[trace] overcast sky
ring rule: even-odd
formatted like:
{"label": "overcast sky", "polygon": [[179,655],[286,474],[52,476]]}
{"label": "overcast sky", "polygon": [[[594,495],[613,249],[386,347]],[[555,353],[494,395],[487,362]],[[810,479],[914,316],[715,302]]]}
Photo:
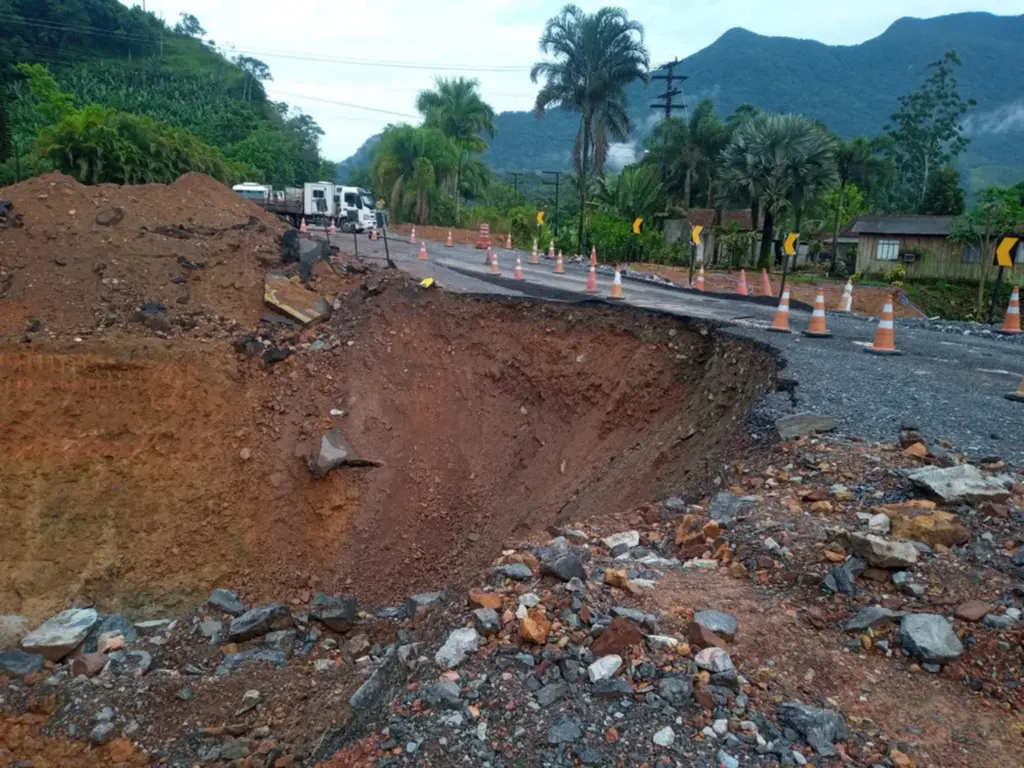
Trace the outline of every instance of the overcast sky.
{"label": "overcast sky", "polygon": [[[387,124],[404,118],[331,103],[340,101],[415,117],[415,96],[438,76],[478,76],[483,96],[497,111],[530,109],[537,89],[529,80],[528,68],[539,56],[537,44],[544,22],[564,5],[564,0],[339,0],[203,0],[146,0],[145,6],[173,24],[183,10],[195,14],[217,45],[260,58],[270,66],[275,80],[267,86],[269,95],[310,113],[327,132],[322,144],[327,157],[341,161]],[[821,0],[723,0],[683,3],[666,0],[618,0],[614,2],[576,0],[587,11],[606,5],[620,5],[645,26],[654,65],[698,51],[732,27],[743,27],[761,34],[809,38],[829,44],[855,44],[879,35],[895,20],[903,16],[928,17],[963,11],[984,11],[1011,16],[1023,12],[1022,0],[861,0],[853,4]],[[358,60],[350,62],[304,60],[298,57]]]}

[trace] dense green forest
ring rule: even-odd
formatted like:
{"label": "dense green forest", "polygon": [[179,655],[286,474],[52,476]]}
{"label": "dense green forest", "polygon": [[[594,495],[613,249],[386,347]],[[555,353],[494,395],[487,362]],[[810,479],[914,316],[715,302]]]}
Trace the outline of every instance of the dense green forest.
{"label": "dense green forest", "polygon": [[[690,78],[682,84],[682,101],[692,109],[702,98],[712,98],[719,117],[726,117],[745,102],[767,111],[801,113],[826,124],[842,138],[878,135],[897,108],[897,96],[915,90],[927,76],[927,64],[941,57],[944,51],[955,48],[964,63],[958,74],[961,95],[978,103],[967,126],[972,142],[958,164],[969,187],[975,190],[994,184],[1014,183],[1024,175],[1024,62],[1020,40],[1024,39],[1024,16],[1002,17],[984,13],[964,13],[928,19],[900,19],[879,37],[854,46],[830,46],[810,40],[761,36],[743,29],[733,29],[706,48],[682,60],[676,72]],[[569,169],[573,140],[579,128],[579,115],[554,110],[540,120],[530,111],[503,112],[497,116],[497,135],[484,157],[496,170]],[[652,96],[665,90],[663,81],[647,85],[639,81],[626,88],[628,114],[637,127],[632,137],[638,150],[653,126]]]}
{"label": "dense green forest", "polygon": [[[56,167],[71,173],[112,181],[162,181],[195,163],[227,181],[254,180],[285,186],[320,177],[334,168],[321,157],[319,143],[323,131],[309,116],[268,99],[262,83],[273,76],[264,63],[246,56],[228,60],[206,39],[199,19],[185,13],[174,28],[137,7],[128,8],[115,0],[0,0],[0,185]],[[103,150],[116,150],[130,144],[156,150],[171,147],[172,160],[147,155],[118,167],[102,167],[92,160]],[[74,145],[54,145],[58,139],[70,140],[75,132]]]}

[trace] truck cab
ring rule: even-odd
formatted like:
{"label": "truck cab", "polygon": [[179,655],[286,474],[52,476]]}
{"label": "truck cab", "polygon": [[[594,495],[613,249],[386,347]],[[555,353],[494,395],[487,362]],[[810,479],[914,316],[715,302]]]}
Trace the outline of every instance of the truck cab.
{"label": "truck cab", "polygon": [[244,182],[233,186],[231,190],[246,198],[261,205],[268,202],[271,198],[272,188],[268,185],[264,185],[251,182]]}
{"label": "truck cab", "polygon": [[363,188],[340,185],[336,185],[334,191],[334,203],[339,227],[346,232],[364,232],[376,228],[376,219],[374,202],[369,192]]}

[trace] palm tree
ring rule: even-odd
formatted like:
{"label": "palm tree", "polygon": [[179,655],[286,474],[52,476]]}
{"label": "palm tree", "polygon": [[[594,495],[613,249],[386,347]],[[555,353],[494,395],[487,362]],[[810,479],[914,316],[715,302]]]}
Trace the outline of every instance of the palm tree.
{"label": "palm tree", "polygon": [[[457,167],[457,148],[439,129],[401,125],[387,127],[376,148],[372,166],[372,172],[375,188],[389,191],[388,204],[397,217],[408,215],[420,224],[427,224],[430,218],[431,198],[439,183],[445,182]],[[411,198],[408,194],[410,188],[415,192]]]}
{"label": "palm tree", "polygon": [[482,135],[493,138],[496,134],[495,113],[491,106],[482,100],[477,90],[479,86],[479,80],[459,77],[450,79],[440,78],[435,79],[435,90],[420,91],[415,105],[425,118],[424,126],[438,129],[454,143],[458,150],[453,186],[456,224],[460,219],[461,181],[470,155],[483,152],[488,146]]}
{"label": "palm tree", "polygon": [[688,209],[693,206],[693,190],[695,182],[703,180],[706,184],[707,193],[706,206],[713,207],[713,190],[719,156],[729,141],[730,132],[727,126],[713,114],[713,102],[709,99],[702,99],[686,121],[674,118],[660,121],[655,127],[647,144],[648,150],[646,162],[661,168],[666,188],[681,200],[683,208]]}
{"label": "palm tree", "polygon": [[722,182],[728,192],[758,202],[764,217],[758,267],[769,267],[771,259],[771,245],[775,220],[786,206],[791,205],[796,209],[798,222],[809,196],[834,178],[834,140],[809,118],[801,115],[762,114],[754,116],[739,126],[721,157]]}
{"label": "palm tree", "polygon": [[[537,62],[531,69],[531,80],[536,83],[541,76],[545,81],[536,98],[535,111],[541,117],[547,109],[556,107],[581,113],[581,125],[577,140],[580,147],[578,165],[580,200],[579,245],[581,251],[585,250],[587,174],[591,162],[604,159],[609,139],[624,140],[630,125],[625,113],[625,86],[637,80],[649,81],[649,54],[643,43],[643,26],[629,19],[624,9],[603,8],[592,14],[586,14],[577,6],[569,4],[556,16],[548,20],[539,43],[541,52],[557,60]],[[591,144],[596,151],[591,158]]]}
{"label": "palm tree", "polygon": [[598,179],[598,206],[631,221],[639,218],[646,218],[663,209],[663,187],[659,178],[659,169],[649,165],[634,165],[626,168],[616,177]]}
{"label": "palm tree", "polygon": [[836,151],[836,167],[838,182],[838,190],[832,236],[832,241],[829,265],[829,274],[834,273],[837,257],[839,233],[842,220],[845,201],[845,193],[849,184],[858,181],[869,169],[872,159],[872,150],[870,142],[863,138],[857,138],[850,142],[841,142]]}

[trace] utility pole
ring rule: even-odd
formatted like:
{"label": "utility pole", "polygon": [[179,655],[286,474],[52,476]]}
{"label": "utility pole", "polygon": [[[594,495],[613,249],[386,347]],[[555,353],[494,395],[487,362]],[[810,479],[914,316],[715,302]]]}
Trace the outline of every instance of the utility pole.
{"label": "utility pole", "polygon": [[507,172],[510,177],[511,175],[514,192],[514,200],[517,204],[519,199],[518,192],[518,181],[520,176],[525,174],[514,172]]}
{"label": "utility pole", "polygon": [[555,190],[555,208],[553,222],[553,231],[555,236],[558,237],[559,217],[559,193],[560,179],[563,174],[561,171],[544,171],[541,173],[555,176],[553,181],[543,181],[542,183],[548,186],[554,186]]}
{"label": "utility pole", "polygon": [[651,104],[650,108],[664,110],[664,120],[671,119],[673,109],[686,109],[686,104],[673,104],[673,97],[681,95],[682,91],[674,87],[675,82],[682,82],[688,79],[688,76],[675,74],[675,69],[680,62],[677,58],[659,68],[666,70],[667,74],[651,76],[653,80],[666,80],[666,92],[652,97],[658,99],[663,99],[664,103]]}

